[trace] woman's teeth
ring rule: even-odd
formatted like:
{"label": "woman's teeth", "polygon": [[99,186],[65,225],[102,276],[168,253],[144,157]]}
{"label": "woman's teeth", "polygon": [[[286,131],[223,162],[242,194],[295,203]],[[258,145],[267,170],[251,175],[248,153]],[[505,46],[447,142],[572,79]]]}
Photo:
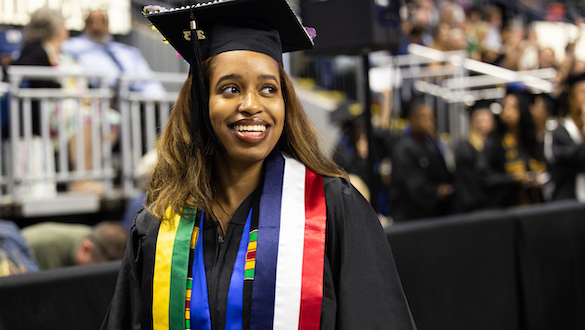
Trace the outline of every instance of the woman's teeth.
{"label": "woman's teeth", "polygon": [[266,127],[263,125],[237,125],[233,128],[238,131],[249,134],[258,135],[265,131]]}

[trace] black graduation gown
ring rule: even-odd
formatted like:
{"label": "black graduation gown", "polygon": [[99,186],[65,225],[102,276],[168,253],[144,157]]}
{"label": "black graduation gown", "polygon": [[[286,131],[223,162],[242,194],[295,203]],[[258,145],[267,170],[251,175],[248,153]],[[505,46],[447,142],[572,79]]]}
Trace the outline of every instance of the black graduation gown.
{"label": "black graduation gown", "polygon": [[477,164],[482,184],[491,197],[489,207],[496,208],[513,206],[517,205],[518,195],[520,188],[519,184],[515,183],[513,177],[505,173],[505,152],[501,144],[501,140],[499,135],[493,134],[486,140],[483,151],[480,153]]}
{"label": "black graduation gown", "polygon": [[[479,154],[477,166],[482,184],[489,197],[489,208],[503,208],[521,205],[521,201],[532,203],[538,203],[544,201],[540,189],[535,189],[531,188],[525,189],[520,184],[515,182],[513,176],[507,174],[505,170],[506,158],[505,150],[502,146],[502,137],[498,134],[493,134],[486,140],[483,151]],[[528,150],[521,145],[517,145],[518,155],[527,165],[531,156]]]}
{"label": "black graduation gown", "polygon": [[444,215],[448,213],[450,206],[449,201],[439,201],[436,193],[440,183],[452,183],[452,176],[446,167],[444,159],[435,141],[430,138],[420,139],[410,135],[405,135],[397,142],[392,155],[392,177],[390,191],[391,209],[393,218],[397,221]]}
{"label": "black graduation gown", "polygon": [[479,172],[477,168],[477,163],[480,152],[476,150],[470,142],[466,140],[460,143],[457,147],[455,153],[456,170],[454,174],[456,191],[454,196],[453,207],[453,212],[468,212],[484,208],[488,203],[489,197],[484,190],[479,176]]}
{"label": "black graduation gown", "polygon": [[554,188],[552,200],[576,199],[575,186],[577,174],[585,172],[585,143],[578,144],[573,141],[566,128],[560,125],[552,132],[552,151],[554,159],[551,164],[551,179],[554,183]]}
{"label": "black graduation gown", "polygon": [[[397,272],[389,245],[376,215],[369,204],[344,178],[324,178],[327,213],[326,253],[324,269],[324,291],[321,315],[321,329],[414,329],[415,327]],[[151,269],[155,246],[159,223],[148,211],[142,210],[135,219],[111,304],[101,329],[152,329],[150,316],[152,288]],[[227,290],[245,219],[250,205],[258,205],[259,189],[243,203],[230,223],[225,239],[220,248],[217,240],[216,227],[208,226],[203,236],[206,245],[216,247],[204,251],[212,316],[219,319],[212,320],[214,330],[223,330]],[[244,289],[244,329],[249,321],[249,304],[251,291]]]}

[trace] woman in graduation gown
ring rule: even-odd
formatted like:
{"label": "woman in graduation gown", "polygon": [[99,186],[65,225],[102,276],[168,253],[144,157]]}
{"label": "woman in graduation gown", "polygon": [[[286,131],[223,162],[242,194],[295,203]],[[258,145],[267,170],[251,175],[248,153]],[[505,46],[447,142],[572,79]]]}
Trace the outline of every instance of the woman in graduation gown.
{"label": "woman in graduation gown", "polygon": [[212,3],[174,10],[146,7],[147,16],[164,36],[191,63],[191,73],[182,89],[158,148],[158,160],[147,195],[147,206],[135,219],[112,302],[102,329],[350,329],[415,329],[386,237],[372,208],[345,178],[345,174],[318,150],[317,137],[295,94],[293,85],[282,68],[282,52],[310,48],[312,41],[284,0],[241,0]]}
{"label": "woman in graduation gown", "polygon": [[583,108],[585,105],[585,74],[573,76],[568,79],[569,88],[564,111],[567,115],[559,121],[559,125],[552,133],[552,148],[551,170],[552,180],[554,188],[552,196],[552,200],[576,199],[581,202],[585,202],[585,112]]}
{"label": "woman in graduation gown", "polygon": [[496,131],[486,140],[483,151],[479,155],[477,164],[480,178],[488,194],[492,196],[489,207],[497,208],[538,203],[543,201],[541,190],[542,184],[541,175],[546,172],[546,165],[543,160],[543,156],[537,143],[534,131],[534,125],[530,116],[529,107],[529,95],[519,92],[509,91],[502,103],[502,110],[498,117]]}
{"label": "woman in graduation gown", "polygon": [[485,191],[482,185],[477,166],[477,160],[484,147],[485,142],[492,132],[494,127],[494,116],[490,109],[490,102],[486,101],[479,101],[470,109],[469,118],[469,135],[467,139],[460,142],[455,150],[455,154],[456,170],[454,174],[454,184],[457,189],[454,195],[453,212],[469,212],[485,208],[489,203],[491,197]]}

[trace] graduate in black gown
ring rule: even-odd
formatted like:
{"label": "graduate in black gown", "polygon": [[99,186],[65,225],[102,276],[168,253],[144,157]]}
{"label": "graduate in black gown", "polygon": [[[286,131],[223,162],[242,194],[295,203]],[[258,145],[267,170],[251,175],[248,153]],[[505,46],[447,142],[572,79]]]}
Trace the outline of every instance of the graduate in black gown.
{"label": "graduate in black gown", "polygon": [[454,174],[456,190],[454,195],[453,212],[468,212],[484,208],[489,204],[489,197],[482,184],[479,171],[477,167],[477,163],[480,152],[484,149],[484,145],[486,140],[493,130],[495,125],[495,120],[492,112],[489,107],[490,101],[478,101],[472,108],[470,112],[469,119],[470,126],[468,139],[461,141],[456,148],[455,153],[456,170]]}
{"label": "graduate in black gown", "polygon": [[558,126],[558,120],[557,115],[559,111],[559,104],[557,98],[549,94],[543,93],[541,94],[535,94],[530,109],[530,113],[534,124],[536,141],[539,149],[539,153],[543,155],[547,171],[541,175],[541,181],[544,183],[541,189],[544,201],[548,202],[552,201],[552,197],[554,190],[554,184],[551,179],[551,172],[552,167],[550,162],[552,158],[552,133]]}
{"label": "graduate in black gown", "polygon": [[396,144],[392,154],[392,176],[390,193],[391,207],[393,219],[397,221],[444,215],[450,211],[451,196],[454,190],[452,184],[452,174],[448,171],[442,154],[434,137],[436,133],[435,123],[433,110],[430,106],[423,103],[413,104],[408,113],[411,132],[402,137]]}
{"label": "graduate in black gown", "polygon": [[552,133],[551,181],[552,181],[554,188],[552,196],[552,200],[576,199],[581,202],[585,201],[585,140],[584,136],[585,111],[582,110],[585,105],[585,74],[568,78],[569,86],[563,117],[559,121],[559,125]]}
{"label": "graduate in black gown", "polygon": [[282,52],[310,48],[313,43],[284,0],[250,0],[213,3],[173,10],[152,6],[146,7],[147,17],[191,65],[191,74],[180,93],[158,148],[158,159],[147,194],[147,206],[135,219],[112,302],[102,329],[357,329],[415,329],[386,237],[372,208],[345,178],[345,174],[319,150],[317,136],[295,94],[293,85],[282,68]]}
{"label": "graduate in black gown", "polygon": [[534,131],[534,125],[529,110],[529,94],[509,91],[502,102],[502,110],[498,117],[496,130],[487,140],[478,160],[478,167],[483,185],[491,197],[489,207],[498,208],[539,203],[543,201],[541,190],[543,183],[543,176],[546,172],[546,166],[541,150],[538,145]]}

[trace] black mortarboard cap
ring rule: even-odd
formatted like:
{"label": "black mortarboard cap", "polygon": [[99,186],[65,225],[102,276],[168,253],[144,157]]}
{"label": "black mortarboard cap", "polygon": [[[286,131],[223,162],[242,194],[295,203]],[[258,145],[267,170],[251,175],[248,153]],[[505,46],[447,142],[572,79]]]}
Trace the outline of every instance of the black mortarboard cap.
{"label": "black mortarboard cap", "polygon": [[467,107],[467,112],[470,120],[474,113],[480,110],[487,110],[491,111],[491,107],[495,100],[487,99],[483,100],[476,100],[472,105]]}
{"label": "black mortarboard cap", "polygon": [[204,2],[171,9],[154,6],[148,6],[144,8],[145,15],[165,38],[191,66],[192,85],[191,89],[192,127],[191,155],[195,156],[199,147],[199,133],[204,127],[208,137],[204,147],[205,154],[212,155],[219,151],[225,152],[225,149],[211,127],[208,108],[208,95],[200,63],[213,56],[227,51],[246,50],[262,53],[272,57],[278,62],[282,63],[282,53],[313,48],[312,35],[302,25],[286,0],[217,0],[210,2]]}
{"label": "black mortarboard cap", "polygon": [[488,109],[489,111],[491,104],[495,101],[493,100],[478,100],[469,108],[469,112],[471,113],[477,110],[482,109]]}
{"label": "black mortarboard cap", "polygon": [[146,16],[166,39],[189,63],[193,63],[190,36],[190,24],[192,16],[196,22],[201,51],[201,61],[222,52],[233,50],[249,50],[267,54],[280,62],[281,53],[309,49],[313,47],[312,38],[302,25],[286,0],[221,0],[211,2],[205,2],[173,9],[163,9],[157,12],[146,13]]}

